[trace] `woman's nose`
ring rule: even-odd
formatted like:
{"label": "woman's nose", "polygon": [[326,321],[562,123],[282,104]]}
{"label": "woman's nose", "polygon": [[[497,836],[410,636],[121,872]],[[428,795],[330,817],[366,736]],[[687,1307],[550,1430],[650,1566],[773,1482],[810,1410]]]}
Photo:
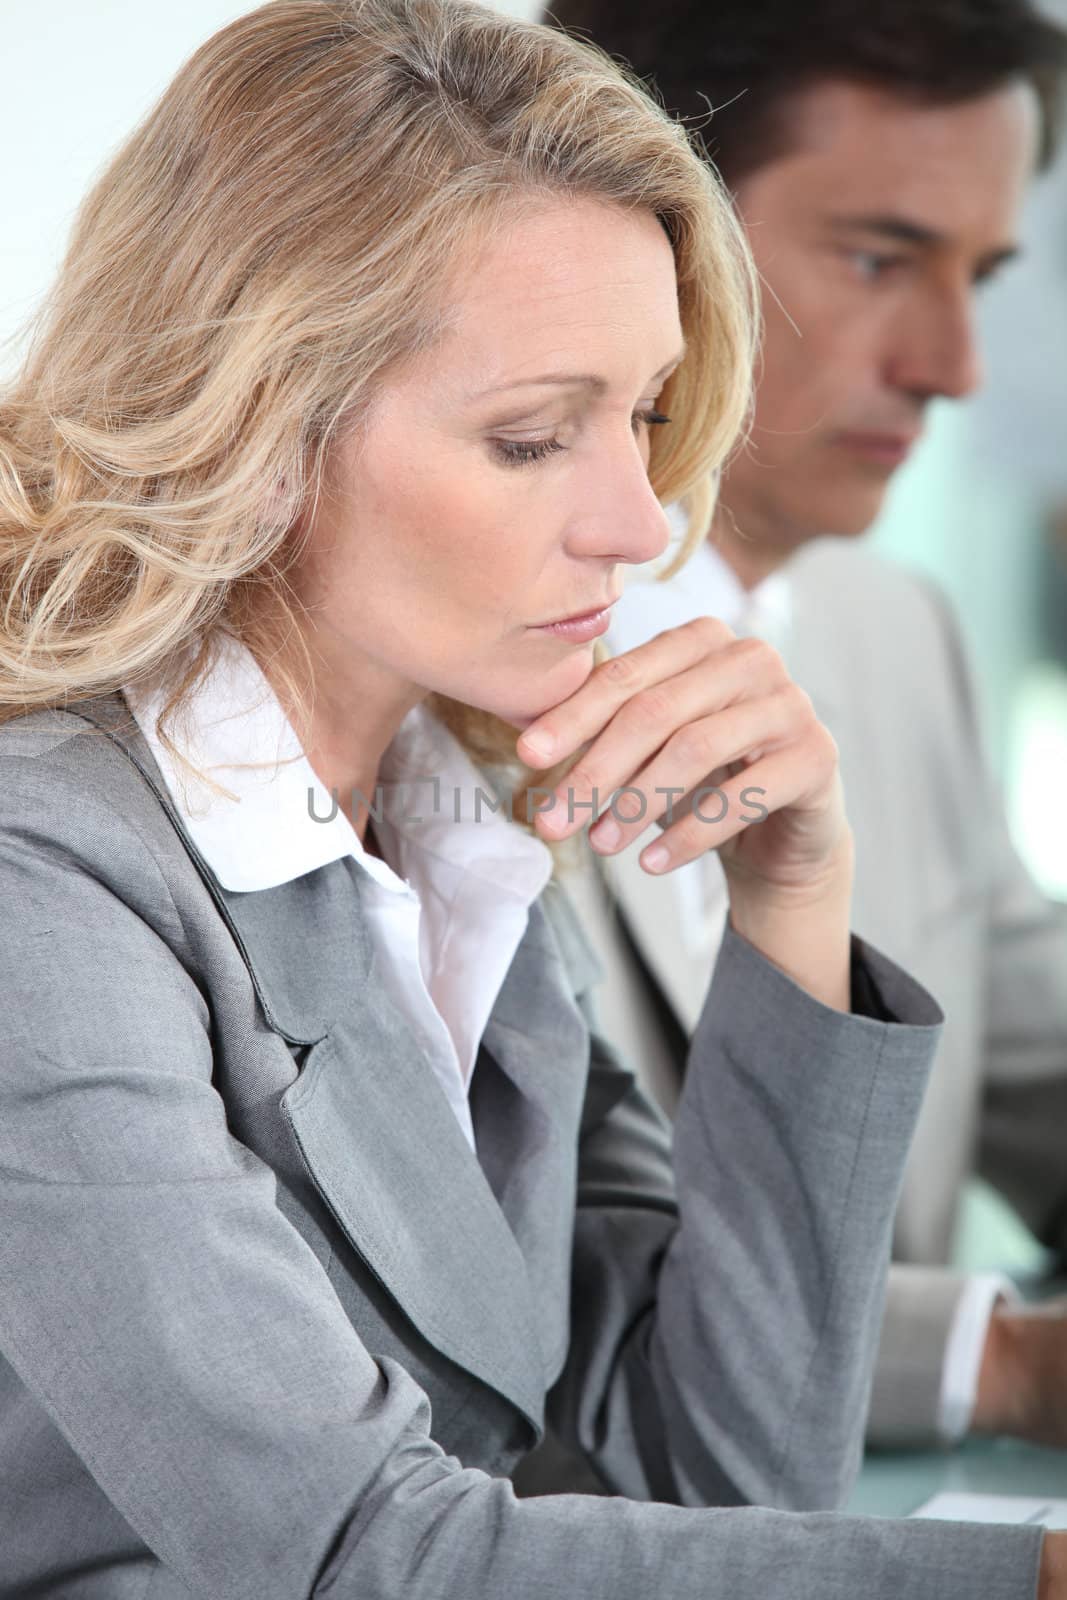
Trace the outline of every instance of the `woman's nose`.
{"label": "woman's nose", "polygon": [[620,563],[639,564],[653,560],[665,550],[671,538],[671,529],[665,510],[656,496],[642,462],[639,472],[615,472],[607,483],[592,487],[584,509],[571,520],[567,544],[572,555],[593,556]]}

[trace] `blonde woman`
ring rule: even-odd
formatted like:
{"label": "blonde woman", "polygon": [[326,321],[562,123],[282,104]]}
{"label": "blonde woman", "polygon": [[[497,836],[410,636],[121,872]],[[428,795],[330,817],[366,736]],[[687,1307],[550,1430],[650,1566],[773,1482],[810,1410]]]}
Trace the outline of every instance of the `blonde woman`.
{"label": "blonde woman", "polygon": [[[25,369],[0,409],[0,965],[4,988],[0,1130],[0,1593],[99,1600],[342,1600],[834,1595],[1030,1596],[1041,1532],[865,1521],[818,1514],[842,1500],[858,1457],[894,1195],[941,1018],[931,997],[847,930],[852,852],[832,743],[772,653],[709,620],[597,665],[593,650],[626,566],[661,553],[668,539],[660,501],[686,495],[706,518],[709,481],[744,420],[753,338],[751,271],[724,198],[676,128],[605,58],[560,36],[445,0],[277,0],[222,31],[196,54],[91,192]],[[731,881],[731,924],[698,1034],[674,1141],[595,1032],[592,967],[548,848],[596,817],[599,849],[629,847],[651,796],[660,870],[719,847]],[[517,1499],[509,1478],[548,1421],[617,1494]]]}

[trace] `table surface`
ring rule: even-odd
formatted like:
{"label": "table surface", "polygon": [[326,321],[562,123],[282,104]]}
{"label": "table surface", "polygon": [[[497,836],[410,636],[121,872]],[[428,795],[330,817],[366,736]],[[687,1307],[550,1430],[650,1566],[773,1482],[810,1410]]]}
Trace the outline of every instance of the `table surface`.
{"label": "table surface", "polygon": [[901,1452],[869,1453],[846,1510],[856,1514],[904,1517],[935,1494],[943,1491],[1012,1494],[1067,1498],[1067,1451],[1050,1450],[1007,1439],[985,1440],[973,1439],[958,1448],[925,1452]]}

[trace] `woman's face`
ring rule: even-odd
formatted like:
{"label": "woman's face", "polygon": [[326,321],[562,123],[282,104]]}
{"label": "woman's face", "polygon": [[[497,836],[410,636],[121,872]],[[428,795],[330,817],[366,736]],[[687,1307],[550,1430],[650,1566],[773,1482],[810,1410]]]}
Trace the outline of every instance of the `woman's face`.
{"label": "woman's face", "polygon": [[669,527],[647,479],[650,421],[662,383],[681,357],[682,341],[672,249],[656,218],[586,201],[560,201],[517,212],[462,275],[446,330],[433,346],[386,380],[365,424],[337,444],[294,586],[313,613],[317,647],[351,686],[403,702],[434,690],[522,725],[581,686],[593,664],[592,627],[554,633],[547,625],[609,606],[620,594],[619,564],[649,561],[665,548]]}

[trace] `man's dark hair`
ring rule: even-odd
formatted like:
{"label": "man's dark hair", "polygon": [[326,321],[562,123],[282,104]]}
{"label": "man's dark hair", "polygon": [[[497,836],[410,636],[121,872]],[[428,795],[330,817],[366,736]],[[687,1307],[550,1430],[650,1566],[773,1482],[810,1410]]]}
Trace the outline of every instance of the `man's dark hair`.
{"label": "man's dark hair", "polygon": [[708,152],[731,185],[788,148],[787,115],[791,98],[800,90],[826,79],[843,79],[883,89],[920,103],[951,104],[973,99],[1021,78],[1037,90],[1043,118],[1038,166],[1047,166],[1057,143],[1067,59],[1067,33],[1027,0],[832,0],[549,0],[544,19],[582,34],[651,82],[667,109],[704,131],[710,108],[714,113],[705,135]]}

